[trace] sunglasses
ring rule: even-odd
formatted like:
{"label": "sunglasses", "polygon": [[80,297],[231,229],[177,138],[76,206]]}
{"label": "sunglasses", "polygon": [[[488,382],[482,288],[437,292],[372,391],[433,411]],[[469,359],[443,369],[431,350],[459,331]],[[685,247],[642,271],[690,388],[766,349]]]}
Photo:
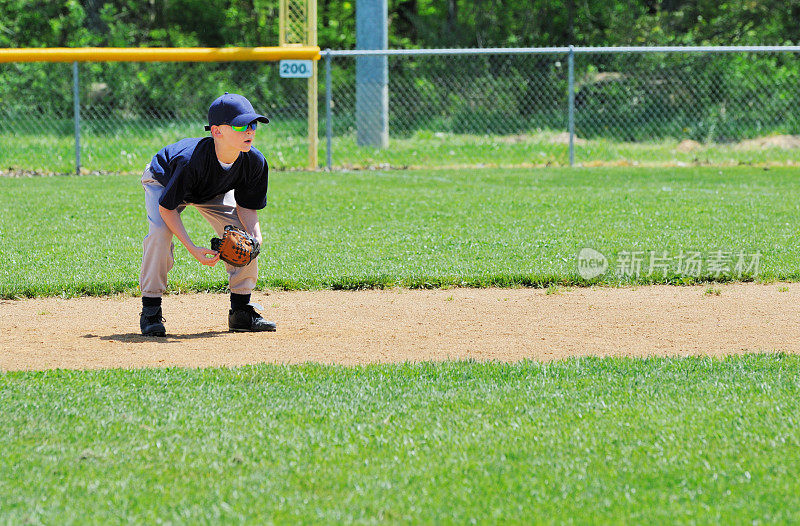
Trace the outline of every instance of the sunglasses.
{"label": "sunglasses", "polygon": [[240,132],[244,132],[249,128],[250,128],[254,131],[256,130],[257,126],[257,122],[253,122],[242,126],[237,126],[231,125],[231,128],[235,131]]}

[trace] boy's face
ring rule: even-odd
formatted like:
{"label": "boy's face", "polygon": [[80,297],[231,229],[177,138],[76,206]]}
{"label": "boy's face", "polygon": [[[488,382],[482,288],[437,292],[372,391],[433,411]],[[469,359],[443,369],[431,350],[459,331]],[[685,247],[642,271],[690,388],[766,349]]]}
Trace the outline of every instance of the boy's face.
{"label": "boy's face", "polygon": [[216,125],[211,127],[212,136],[216,139],[220,141],[225,148],[231,150],[237,150],[243,152],[248,152],[252,145],[255,135],[255,129],[249,125],[245,131],[236,131],[229,125]]}

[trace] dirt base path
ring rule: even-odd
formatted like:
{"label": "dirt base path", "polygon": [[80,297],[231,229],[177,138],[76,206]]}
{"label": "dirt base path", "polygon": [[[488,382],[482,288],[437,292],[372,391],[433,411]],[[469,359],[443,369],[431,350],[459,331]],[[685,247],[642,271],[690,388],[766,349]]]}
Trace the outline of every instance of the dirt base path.
{"label": "dirt base path", "polygon": [[164,298],[167,338],[141,337],[138,325],[140,299],[127,297],[62,299],[54,298],[0,302],[0,370],[82,369],[181,366],[187,367],[228,366],[265,362],[282,363],[317,362],[343,364],[459,359],[514,361],[524,359],[550,360],[573,356],[723,355],[760,351],[800,352],[800,283],[714,285],[719,294],[708,292],[709,286],[684,287],[588,288],[563,289],[554,294],[532,289],[481,289],[281,292],[255,292],[252,300],[263,305],[265,318],[278,322],[277,333],[227,333],[227,296],[218,294],[175,295]]}

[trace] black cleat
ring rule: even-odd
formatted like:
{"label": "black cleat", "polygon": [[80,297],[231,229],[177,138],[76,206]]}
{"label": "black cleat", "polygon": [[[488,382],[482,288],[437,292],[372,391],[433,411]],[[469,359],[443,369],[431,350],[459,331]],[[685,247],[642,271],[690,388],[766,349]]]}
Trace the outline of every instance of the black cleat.
{"label": "black cleat", "polygon": [[229,312],[229,331],[234,332],[272,332],[276,331],[276,323],[271,321],[267,321],[257,313],[253,304],[249,304],[242,308],[232,309]]}
{"label": "black cleat", "polygon": [[147,336],[157,336],[162,337],[166,336],[165,327],[163,323],[165,321],[162,315],[162,310],[160,306],[151,306],[149,307],[144,307],[140,315],[140,324],[142,335]]}

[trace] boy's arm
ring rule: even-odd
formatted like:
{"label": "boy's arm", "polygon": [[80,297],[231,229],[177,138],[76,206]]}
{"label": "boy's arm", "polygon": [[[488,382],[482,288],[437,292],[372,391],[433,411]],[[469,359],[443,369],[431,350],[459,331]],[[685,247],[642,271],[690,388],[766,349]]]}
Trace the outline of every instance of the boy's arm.
{"label": "boy's arm", "polygon": [[204,265],[214,266],[220,258],[218,252],[202,247],[196,246],[191,240],[184,226],[177,210],[171,210],[159,205],[159,211],[166,225],[196,259]]}
{"label": "boy's arm", "polygon": [[257,210],[245,208],[237,204],[236,209],[240,220],[248,233],[250,233],[261,245],[262,241],[262,237],[258,220]]}

